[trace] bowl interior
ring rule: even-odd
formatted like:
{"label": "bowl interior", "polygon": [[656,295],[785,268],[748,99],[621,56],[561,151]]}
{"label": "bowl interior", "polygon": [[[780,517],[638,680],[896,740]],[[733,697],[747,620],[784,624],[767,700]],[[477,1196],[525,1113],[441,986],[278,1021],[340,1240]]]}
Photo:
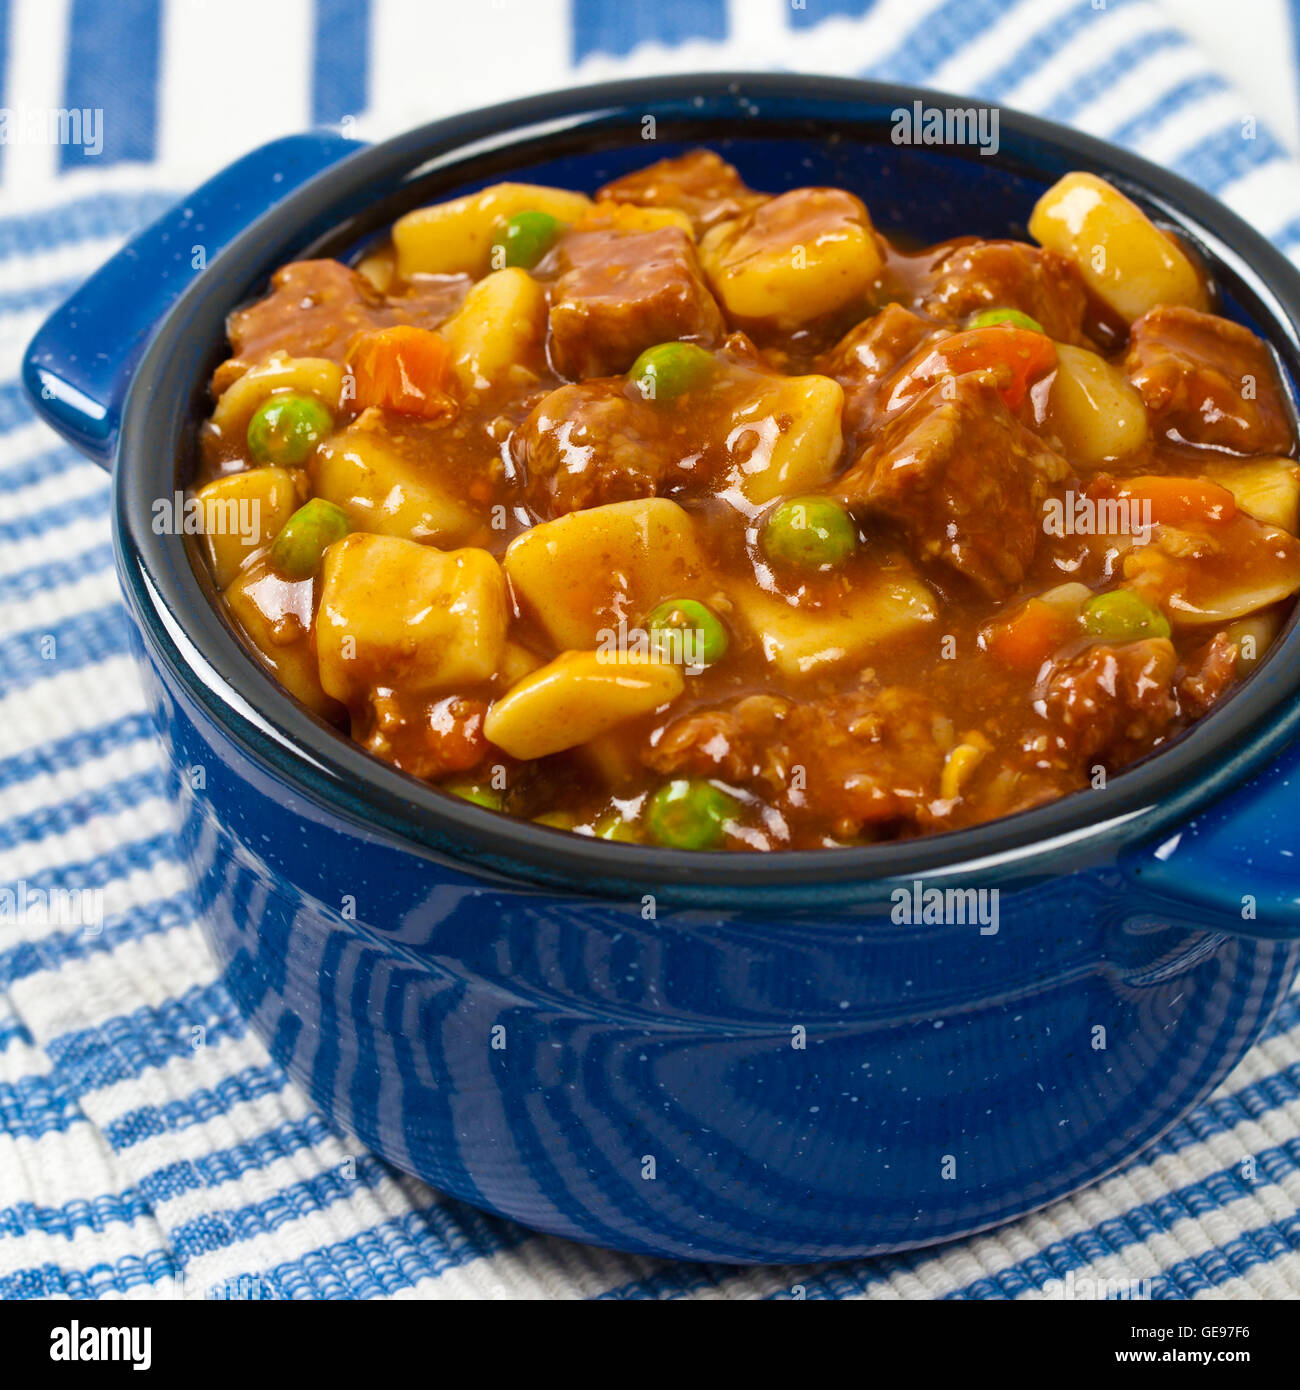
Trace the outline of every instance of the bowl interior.
{"label": "bowl interior", "polygon": [[[891,113],[915,100],[953,104],[957,98],[821,79],[714,79],[627,84],[543,98],[444,121],[361,153],[289,196],[221,255],[166,320],[141,366],[125,416],[119,465],[118,526],[126,586],[154,647],[188,688],[237,739],[298,787],[427,851],[586,891],[681,890],[695,901],[750,902],[767,891],[771,907],[815,881],[822,891],[880,892],[919,873],[967,878],[979,867],[1042,873],[1061,846],[1094,835],[1155,833],[1262,763],[1300,721],[1296,619],[1258,670],[1180,741],[1114,778],[1103,800],[1083,793],[970,830],[862,849],[749,855],[675,852],[589,841],[469,807],[379,763],[296,704],[249,656],[218,609],[191,541],[152,534],[150,500],[186,484],[193,469],[195,429],[208,412],[207,377],[224,355],[224,316],[265,289],[270,272],[287,260],[316,254],[351,259],[404,211],[508,177],[590,190],[621,173],[703,143],[736,164],[749,184],[765,191],[832,183],[861,195],[880,229],[925,243],[957,235],[1026,237],[1025,222],[1039,193],[1069,168],[1103,173],[1199,248],[1221,286],[1223,311],[1273,342],[1293,397],[1300,372],[1300,277],[1262,240],[1202,192],[1124,153],[1028,117],[1001,111],[996,155],[974,146],[895,145]],[[656,113],[656,139],[643,139],[646,113]],[[183,645],[162,610],[182,616]]]}

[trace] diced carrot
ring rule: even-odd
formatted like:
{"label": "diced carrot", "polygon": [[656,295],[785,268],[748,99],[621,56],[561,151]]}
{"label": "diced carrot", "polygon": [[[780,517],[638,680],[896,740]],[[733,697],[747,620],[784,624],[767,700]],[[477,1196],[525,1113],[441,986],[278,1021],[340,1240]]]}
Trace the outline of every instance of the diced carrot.
{"label": "diced carrot", "polygon": [[1125,479],[1097,478],[1086,488],[1090,495],[1122,498],[1150,503],[1152,523],[1177,525],[1191,521],[1224,522],[1232,520],[1237,511],[1234,495],[1226,488],[1205,479],[1162,475],[1143,475]]}
{"label": "diced carrot", "polygon": [[1057,359],[1055,344],[1047,335],[1004,324],[952,334],[930,347],[911,368],[907,369],[891,394],[890,406],[905,404],[940,378],[982,370],[992,370],[996,376],[999,392],[1009,409],[1016,410],[1022,405],[1031,383],[1052,369]]}
{"label": "diced carrot", "polygon": [[384,329],[359,333],[348,346],[347,365],[355,380],[355,398],[358,408],[375,406],[432,419],[449,418],[456,413],[456,403],[444,388],[448,378],[449,351],[443,339],[431,330],[408,325],[399,325]]}
{"label": "diced carrot", "polygon": [[1020,671],[1035,673],[1068,636],[1073,625],[1069,613],[1038,598],[1031,598],[1017,609],[1008,619],[987,630],[986,649],[1004,664]]}

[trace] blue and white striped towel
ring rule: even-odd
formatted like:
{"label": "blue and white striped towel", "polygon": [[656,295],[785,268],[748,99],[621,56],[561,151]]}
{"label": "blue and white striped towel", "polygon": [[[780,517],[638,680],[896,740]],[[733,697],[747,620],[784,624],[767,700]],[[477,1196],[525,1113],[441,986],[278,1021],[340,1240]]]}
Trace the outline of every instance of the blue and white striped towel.
{"label": "blue and white striped towel", "polygon": [[1064,1276],[1149,1280],[1153,1297],[1300,1296],[1300,996],[1214,1097],[1125,1172],[1001,1231],[930,1252],[845,1266],[747,1271],[633,1259],[536,1236],[447,1200],[336,1139],[243,1025],[199,937],[169,827],[159,762],[125,644],[125,620],[111,567],[106,478],[31,419],[16,382],[20,351],[41,318],[125,236],[222,163],[267,138],[317,122],[351,121],[362,138],[523,92],[630,73],[780,67],[908,80],[1030,109],[1134,148],[1210,189],[1300,259],[1300,0],[1172,0],[431,0],[0,0],[0,108],[13,113],[75,107],[104,109],[102,151],[22,140],[0,145],[0,886],[103,888],[101,935],[0,920],[0,1296],[204,1297],[220,1286],[261,1297],[776,1296],[911,1298],[1035,1297]]}

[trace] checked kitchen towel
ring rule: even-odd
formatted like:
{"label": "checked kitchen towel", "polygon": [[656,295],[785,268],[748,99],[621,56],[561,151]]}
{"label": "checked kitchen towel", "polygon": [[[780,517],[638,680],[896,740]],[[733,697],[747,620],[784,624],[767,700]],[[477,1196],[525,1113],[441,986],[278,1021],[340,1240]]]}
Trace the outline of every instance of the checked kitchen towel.
{"label": "checked kitchen towel", "polygon": [[[1052,1296],[1066,1279],[1142,1279],[1151,1298],[1300,1297],[1300,996],[1213,1098],[1123,1173],[998,1232],[939,1249],[843,1266],[747,1271],[634,1259],[537,1236],[446,1199],[336,1138],[240,1021],[200,937],[171,836],[160,764],[130,660],[110,552],[106,477],[33,420],[16,382],[20,351],[43,317],[126,236],[222,163],[271,136],[325,122],[370,139],[435,116],[531,91],[629,74],[750,67],[875,76],[969,93],[1064,121],[1141,152],[1209,189],[1300,260],[1300,2],[1241,0],[1231,7],[1188,0],[514,0],[0,0],[0,106],[12,119],[0,148],[0,886],[102,891],[102,932],[44,925],[36,912],[0,920],[0,1297],[656,1297],[983,1298]],[[37,138],[28,116],[70,106],[101,112],[74,146]]]}

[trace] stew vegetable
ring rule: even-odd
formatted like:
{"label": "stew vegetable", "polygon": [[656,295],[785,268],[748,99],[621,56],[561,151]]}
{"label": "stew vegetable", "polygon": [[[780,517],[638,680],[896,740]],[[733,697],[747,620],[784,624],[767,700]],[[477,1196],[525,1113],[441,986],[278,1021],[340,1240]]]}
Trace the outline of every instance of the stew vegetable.
{"label": "stew vegetable", "polygon": [[321,259],[282,267],[265,297],[230,316],[231,356],[216,370],[198,481],[210,570],[231,619],[284,688],[381,759],[477,804],[569,832],[683,848],[769,850],[859,844],[965,827],[1092,787],[1178,736],[1260,662],[1300,585],[1295,425],[1270,352],[1249,330],[1213,313],[1214,289],[1193,253],[1100,178],[1071,173],[1041,197],[1028,224],[1037,244],[963,237],[921,250],[884,239],[860,198],[836,188],[756,193],[718,155],[700,149],[621,178],[594,194],[508,183],[408,214],[353,267]]}

